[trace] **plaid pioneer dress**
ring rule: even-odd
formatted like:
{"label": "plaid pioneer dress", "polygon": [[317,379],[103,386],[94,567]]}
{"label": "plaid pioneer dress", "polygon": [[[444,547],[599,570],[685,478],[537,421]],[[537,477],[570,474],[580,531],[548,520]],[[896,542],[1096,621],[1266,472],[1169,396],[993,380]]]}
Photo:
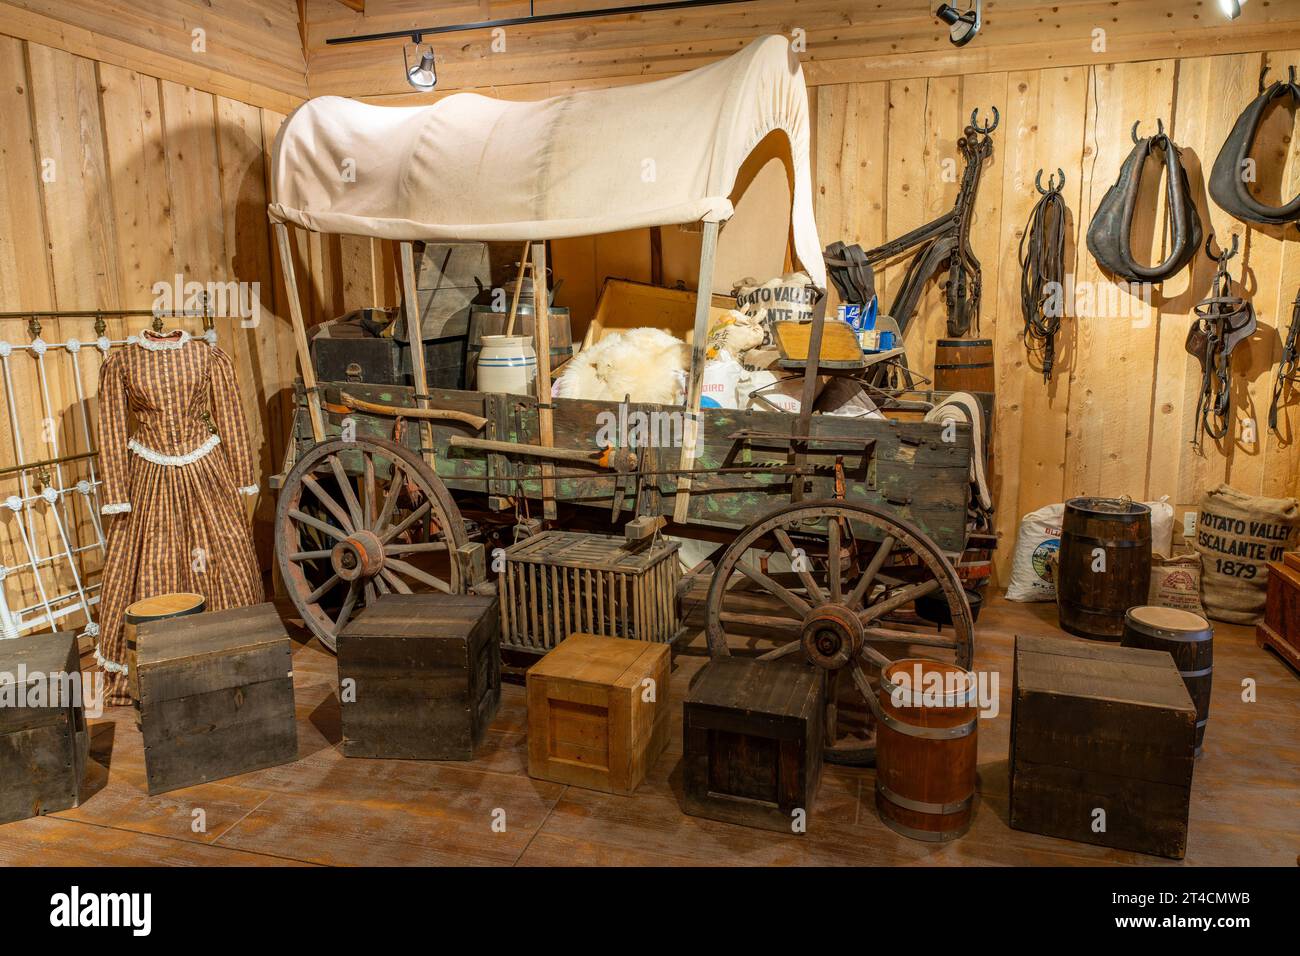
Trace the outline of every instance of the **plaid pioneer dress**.
{"label": "plaid pioneer dress", "polygon": [[[180,591],[204,594],[208,611],[253,604],[263,599],[263,587],[240,496],[258,493],[231,358],[220,349],[181,330],[162,335],[145,330],[129,345],[112,354],[100,369],[99,426],[103,513],[116,516],[109,529],[101,596],[97,660],[109,673],[108,704],[130,704],[125,671],[124,610],[136,600]],[[128,412],[137,424],[129,433]]]}

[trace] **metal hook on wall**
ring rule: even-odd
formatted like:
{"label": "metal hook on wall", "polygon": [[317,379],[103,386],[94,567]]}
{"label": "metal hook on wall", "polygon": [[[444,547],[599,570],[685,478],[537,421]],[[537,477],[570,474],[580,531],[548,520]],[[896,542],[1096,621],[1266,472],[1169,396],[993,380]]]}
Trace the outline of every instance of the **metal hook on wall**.
{"label": "metal hook on wall", "polygon": [[[1036,188],[1039,194],[1046,196],[1050,193],[1058,193],[1063,189],[1066,180],[1065,175],[1062,169],[1058,167],[1056,176],[1051,175],[1049,177],[1048,187],[1045,191],[1041,184],[1041,178],[1043,170],[1040,168],[1036,174],[1035,183]],[[1056,181],[1056,177],[1059,176],[1059,182]]]}
{"label": "metal hook on wall", "polygon": [[[1132,140],[1135,145],[1140,142],[1137,132],[1141,120],[1134,122],[1131,131],[1131,136]],[[1165,136],[1165,131],[1162,118],[1157,118],[1157,138]]]}
{"label": "metal hook on wall", "polygon": [[970,127],[975,131],[987,135],[997,129],[1000,123],[1000,116],[997,106],[992,106],[993,119],[991,124],[984,125],[980,125],[977,118],[979,110],[978,106],[972,110]]}
{"label": "metal hook on wall", "polygon": [[1214,254],[1211,250],[1211,244],[1216,241],[1216,235],[1212,230],[1207,237],[1205,245],[1205,250],[1206,254],[1212,261],[1222,264],[1233,258],[1237,255],[1239,248],[1239,234],[1233,233],[1230,248],[1226,250],[1222,249],[1218,255]]}

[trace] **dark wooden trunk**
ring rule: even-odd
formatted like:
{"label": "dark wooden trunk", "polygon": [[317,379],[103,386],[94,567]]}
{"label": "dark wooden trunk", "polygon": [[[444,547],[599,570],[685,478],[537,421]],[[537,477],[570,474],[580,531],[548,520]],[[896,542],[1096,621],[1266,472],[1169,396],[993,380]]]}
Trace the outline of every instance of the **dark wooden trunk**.
{"label": "dark wooden trunk", "polygon": [[144,738],[147,784],[151,795],[296,760],[298,751],[293,694],[291,643],[272,603],[141,623],[138,629],[138,672],[141,729]]}
{"label": "dark wooden trunk", "polygon": [[1264,620],[1256,627],[1256,643],[1262,648],[1271,648],[1294,668],[1300,671],[1300,552],[1287,552],[1282,562],[1270,562]]}
{"label": "dark wooden trunk", "polygon": [[1060,543],[1057,579],[1058,615],[1061,628],[1078,636],[1114,641],[1123,635],[1125,612],[1132,606],[1146,605],[1150,579],[1152,534],[1150,509],[1145,505],[1123,499],[1081,497],[1069,500],[1065,507]]}
{"label": "dark wooden trunk", "polygon": [[1126,615],[1122,646],[1152,649],[1170,654],[1191,696],[1197,712],[1196,755],[1200,755],[1207,726],[1213,675],[1213,628],[1206,619],[1190,612],[1171,608],[1145,606],[1132,608]]}
{"label": "dark wooden trunk", "polygon": [[684,771],[685,809],[688,814],[788,833],[805,831],[795,825],[802,810],[804,823],[810,822],[821,773],[823,738],[823,675],[802,664],[772,663],[730,657],[713,660],[698,679],[684,703]]}
{"label": "dark wooden trunk", "polygon": [[77,807],[88,753],[88,737],[81,694],[77,640],[70,631],[0,640],[0,669],[6,683],[0,689],[0,824]]}
{"label": "dark wooden trunk", "polygon": [[500,698],[499,614],[496,597],[425,593],[383,595],[342,630],[337,645],[343,739],[342,751],[345,756],[440,760],[470,760],[495,714]]}
{"label": "dark wooden trunk", "polygon": [[1016,640],[1010,757],[1010,822],[1015,828],[1073,840],[1174,858],[1185,855],[1194,752],[1196,712],[1171,656],[1163,652],[1086,643],[1067,639],[1020,635]]}

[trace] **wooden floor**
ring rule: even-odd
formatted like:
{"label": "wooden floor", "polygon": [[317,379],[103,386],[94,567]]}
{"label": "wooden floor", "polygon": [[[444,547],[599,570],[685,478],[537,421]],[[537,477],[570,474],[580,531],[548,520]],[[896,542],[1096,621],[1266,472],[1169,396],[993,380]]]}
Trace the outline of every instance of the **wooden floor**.
{"label": "wooden floor", "polygon": [[[828,767],[806,836],[786,835],[688,817],[681,812],[681,699],[691,678],[707,660],[700,636],[679,655],[672,680],[673,730],[668,749],[634,797],[619,797],[530,779],[527,775],[524,688],[508,684],[485,747],[473,763],[447,763],[344,759],[341,755],[335,660],[314,641],[296,644],[294,665],[301,756],[298,762],[155,797],[146,795],[141,739],[128,710],[117,708],[92,723],[91,794],[78,809],[0,827],[0,865],[291,865],[773,865],[810,864],[1167,865],[1170,861],[1023,833],[1007,825],[1007,776],[1012,644],[1015,633],[1057,633],[1053,605],[1016,605],[994,598],[979,621],[975,667],[1000,673],[1001,714],[979,724],[979,795],[973,827],[965,837],[941,848],[907,840],[880,824],[873,803],[873,771]],[[1214,695],[1204,754],[1196,764],[1186,864],[1295,865],[1300,843],[1300,677],[1275,656],[1255,647],[1251,629],[1216,624]],[[1242,682],[1250,677],[1257,687],[1257,701],[1242,702]]]}

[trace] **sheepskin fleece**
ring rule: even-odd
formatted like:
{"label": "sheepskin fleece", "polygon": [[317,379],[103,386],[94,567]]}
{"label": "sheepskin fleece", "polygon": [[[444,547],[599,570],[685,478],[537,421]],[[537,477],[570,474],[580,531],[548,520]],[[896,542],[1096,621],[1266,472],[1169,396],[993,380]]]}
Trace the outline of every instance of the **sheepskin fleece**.
{"label": "sheepskin fleece", "polygon": [[571,360],[557,379],[553,391],[555,397],[591,400],[621,401],[628,396],[632,402],[680,405],[685,402],[685,384],[690,352],[686,343],[661,329],[643,327],[622,331],[612,331]]}

